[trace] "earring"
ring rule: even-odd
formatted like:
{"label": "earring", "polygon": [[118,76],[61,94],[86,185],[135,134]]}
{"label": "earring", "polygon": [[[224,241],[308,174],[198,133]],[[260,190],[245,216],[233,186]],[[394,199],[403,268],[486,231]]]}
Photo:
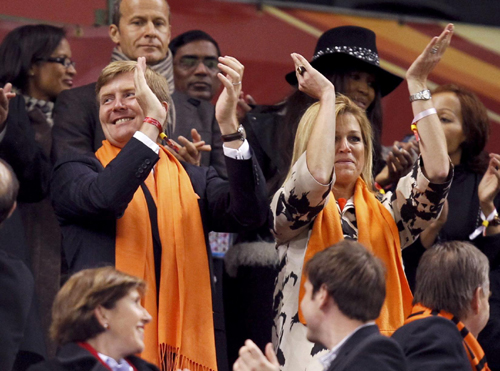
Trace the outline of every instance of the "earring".
{"label": "earring", "polygon": [[107,323],[106,323],[102,326],[107,330],[109,328],[109,324]]}
{"label": "earring", "polygon": [[32,71],[30,71],[29,74],[29,76],[34,76],[34,72]]}

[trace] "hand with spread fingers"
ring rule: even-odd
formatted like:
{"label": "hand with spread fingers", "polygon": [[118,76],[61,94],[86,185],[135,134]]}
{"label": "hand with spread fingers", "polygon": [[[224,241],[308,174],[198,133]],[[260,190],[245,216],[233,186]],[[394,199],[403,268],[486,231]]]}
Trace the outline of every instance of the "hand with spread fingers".
{"label": "hand with spread fingers", "polygon": [[408,82],[413,81],[420,83],[425,83],[428,76],[439,62],[450,44],[454,29],[453,24],[448,24],[440,35],[433,38],[426,47],[409,68],[406,74],[406,78]]}
{"label": "hand with spread fingers", "polygon": [[291,56],[294,61],[299,90],[316,99],[321,99],[326,92],[335,92],[334,86],[323,74],[319,72],[313,67],[310,64],[302,55],[296,53],[292,53]]}
{"label": "hand with spread fingers", "polygon": [[222,135],[228,135],[236,132],[238,128],[237,110],[237,106],[242,86],[242,80],[244,71],[244,67],[236,58],[228,56],[223,57],[219,57],[219,62],[218,66],[221,71],[217,76],[222,83],[224,88],[217,101],[216,106],[216,118],[220,127]]}
{"label": "hand with spread fingers", "polygon": [[12,92],[12,85],[11,83],[7,83],[4,87],[5,88],[0,88],[0,131],[4,130],[5,123],[8,116],[9,108],[9,102],[14,96],[15,98],[15,93]]}
{"label": "hand with spread fingers", "polygon": [[[192,141],[191,141],[183,136],[178,137],[178,143],[170,139],[169,140],[170,142],[167,147],[169,150],[178,160],[187,162],[196,166],[201,166],[201,152],[211,152],[211,146],[203,141],[200,135],[196,129],[191,130]],[[173,146],[170,144],[173,143]]]}
{"label": "hand with spread fingers", "polygon": [[492,153],[489,155],[490,159],[487,170],[480,183],[478,189],[478,196],[480,201],[481,209],[487,217],[495,208],[494,204],[494,200],[500,191],[500,155]]}
{"label": "hand with spread fingers", "polygon": [[135,96],[143,112],[146,117],[151,117],[159,121],[163,125],[165,124],[167,116],[167,109],[166,102],[160,102],[146,82],[145,73],[146,75],[146,61],[145,57],[139,57],[137,61],[137,66],[134,72]]}
{"label": "hand with spread fingers", "polygon": [[250,340],[247,340],[244,346],[240,348],[239,357],[233,366],[233,371],[279,371],[279,364],[271,343],[267,343],[265,350],[265,356],[254,342]]}

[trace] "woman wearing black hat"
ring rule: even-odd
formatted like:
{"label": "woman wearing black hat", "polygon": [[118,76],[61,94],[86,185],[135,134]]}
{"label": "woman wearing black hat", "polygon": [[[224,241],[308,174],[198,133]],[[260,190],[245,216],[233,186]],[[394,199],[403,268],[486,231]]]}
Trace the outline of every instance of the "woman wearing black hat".
{"label": "woman wearing black hat", "polygon": [[[365,111],[372,125],[374,136],[374,174],[378,173],[384,165],[381,154],[382,108],[381,99],[395,89],[404,80],[382,68],[381,69],[376,44],[376,36],[374,32],[365,28],[354,26],[343,26],[328,30],[319,38],[311,64],[334,84],[337,93],[346,95]],[[274,106],[262,106],[249,113],[243,124],[247,132],[247,137],[256,154],[267,181],[270,194],[274,193],[283,181],[291,161],[294,138],[300,118],[311,104],[317,100],[297,90],[281,104]],[[297,79],[294,71],[286,75],[286,81],[297,88]]]}

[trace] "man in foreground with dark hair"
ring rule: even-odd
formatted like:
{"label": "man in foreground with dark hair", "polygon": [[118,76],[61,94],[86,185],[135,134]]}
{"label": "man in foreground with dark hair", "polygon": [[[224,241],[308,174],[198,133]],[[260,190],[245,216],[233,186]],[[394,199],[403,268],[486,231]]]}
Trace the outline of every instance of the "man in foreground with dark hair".
{"label": "man in foreground with dark hair", "polygon": [[432,247],[423,254],[417,270],[412,314],[408,318],[403,326],[391,336],[402,346],[408,361],[408,370],[454,370],[472,371],[489,370],[482,348],[476,338],[489,319],[489,264],[485,255],[469,242],[451,241]]}
{"label": "man in foreground with dark hair", "polygon": [[[325,371],[356,370],[407,370],[403,352],[396,342],[380,334],[374,320],[379,316],[385,297],[385,270],[382,262],[358,242],[345,240],[317,254],[305,265],[307,280],[305,284],[305,293],[300,305],[301,311],[307,323],[307,339],[329,349],[320,360]],[[279,371],[279,363],[270,343],[266,346],[266,357],[252,341],[248,340],[240,351],[240,357],[233,366],[233,371]]]}
{"label": "man in foreground with dark hair", "polygon": [[[34,280],[31,272],[24,262],[0,249],[0,370],[10,371],[16,363],[16,369],[25,369],[31,364],[42,359],[23,350],[24,335],[29,332],[28,323],[33,313],[30,313],[34,295]],[[0,228],[3,223],[12,213],[16,207],[16,203],[19,187],[19,183],[10,166],[4,161],[0,159]]]}

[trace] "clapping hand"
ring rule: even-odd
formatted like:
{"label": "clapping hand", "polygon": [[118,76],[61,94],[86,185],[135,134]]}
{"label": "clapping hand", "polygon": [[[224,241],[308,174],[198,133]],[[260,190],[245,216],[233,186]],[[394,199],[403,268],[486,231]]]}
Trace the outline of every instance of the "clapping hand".
{"label": "clapping hand", "polygon": [[294,61],[299,90],[316,99],[321,99],[324,93],[330,91],[335,92],[333,84],[322,74],[313,67],[310,64],[302,55],[296,53],[292,53],[291,56]]}
{"label": "clapping hand", "polygon": [[500,154],[489,154],[490,158],[489,164],[487,170],[480,183],[478,187],[478,195],[483,213],[487,216],[492,212],[495,207],[493,202],[495,198],[498,194],[500,190]]}
{"label": "clapping hand", "polygon": [[6,120],[8,116],[9,108],[9,102],[14,96],[15,98],[15,93],[12,92],[12,85],[11,83],[7,83],[4,87],[5,88],[0,88],[0,131],[4,130]]}
{"label": "clapping hand", "polygon": [[433,38],[423,51],[411,65],[406,74],[407,81],[414,81],[421,84],[425,84],[428,76],[441,59],[447,48],[450,44],[454,28],[453,24],[448,24],[440,35]]}
{"label": "clapping hand", "polygon": [[168,148],[173,155],[179,160],[187,162],[196,166],[201,166],[201,152],[207,152],[211,151],[211,146],[205,143],[196,129],[191,129],[192,142],[183,136],[178,137],[179,144],[174,141],[170,139],[167,139]]}
{"label": "clapping hand", "polygon": [[418,157],[419,151],[419,147],[416,141],[412,141],[407,143],[401,142],[395,142],[387,157],[386,165],[379,174],[377,174],[375,181],[384,188],[389,185],[398,182],[401,177],[406,175],[410,171]]}
{"label": "clapping hand", "polygon": [[267,343],[265,350],[265,356],[253,341],[247,340],[242,348],[240,348],[239,357],[233,366],[233,371],[279,371],[279,364],[271,343]]}
{"label": "clapping hand", "polygon": [[166,102],[160,102],[159,100],[148,85],[145,78],[146,68],[146,61],[145,57],[139,57],[137,61],[137,66],[134,72],[135,96],[145,116],[154,118],[164,125],[166,121],[168,107]]}
{"label": "clapping hand", "polygon": [[227,56],[225,57],[219,57],[219,62],[218,67],[223,72],[219,72],[217,76],[222,83],[224,88],[216,103],[216,117],[223,135],[231,134],[237,131],[238,126],[237,113],[236,115],[238,101],[242,87],[242,81],[244,70],[244,66],[234,57]]}

